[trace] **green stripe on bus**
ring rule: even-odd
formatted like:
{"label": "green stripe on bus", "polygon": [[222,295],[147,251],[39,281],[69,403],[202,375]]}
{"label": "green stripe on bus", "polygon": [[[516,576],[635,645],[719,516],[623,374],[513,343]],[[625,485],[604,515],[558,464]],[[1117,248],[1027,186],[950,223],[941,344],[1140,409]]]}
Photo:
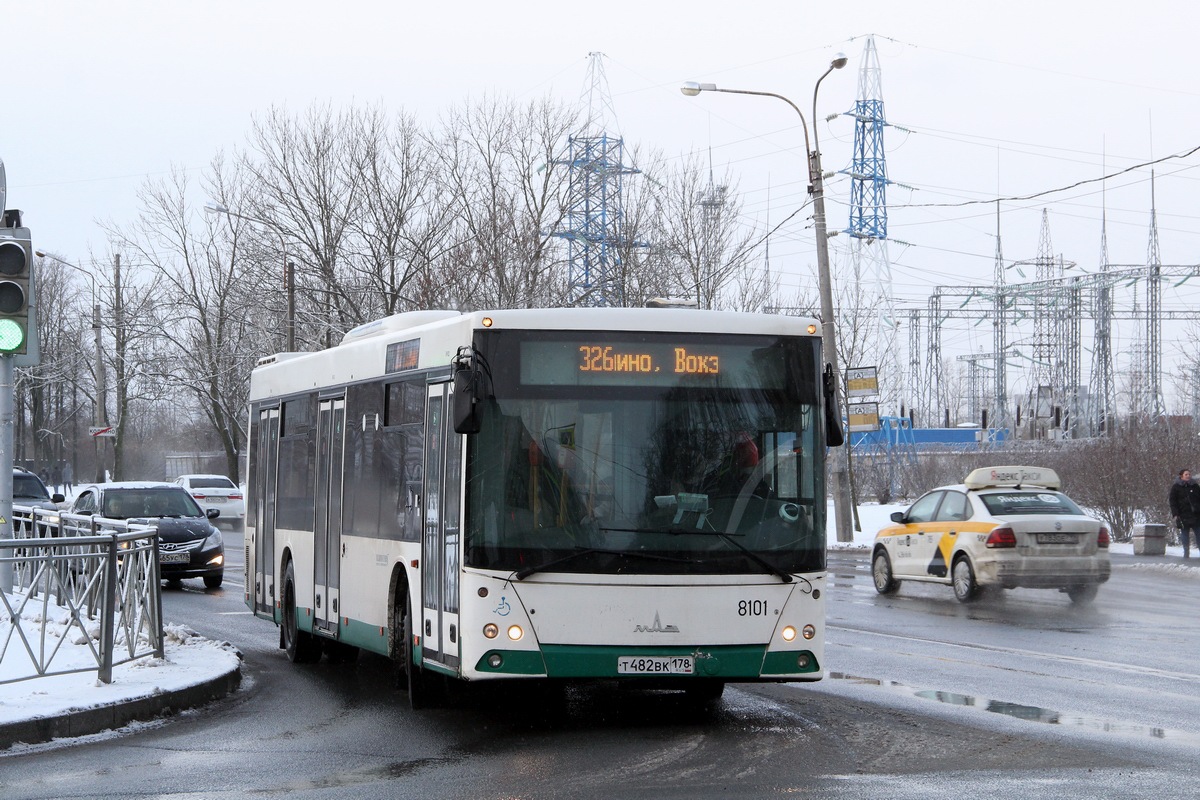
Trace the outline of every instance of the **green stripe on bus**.
{"label": "green stripe on bus", "polygon": [[[784,675],[818,673],[823,669],[810,651],[776,651],[767,653],[763,663],[762,675]],[[800,666],[802,657],[807,657],[804,661],[804,666]]]}
{"label": "green stripe on bus", "polygon": [[[546,668],[540,652],[536,651],[520,651],[490,650],[479,659],[474,668],[481,672],[502,675],[546,675]],[[498,667],[492,667],[488,660],[497,655],[502,661]]]}
{"label": "green stripe on bus", "polygon": [[[619,656],[696,656],[696,675],[700,677],[717,677],[729,679],[758,677],[769,672],[764,667],[765,646],[654,647],[546,645],[540,655],[527,651],[491,651],[478,661],[476,667],[479,671],[500,674],[543,674],[553,678],[596,678],[621,677],[616,670]],[[773,668],[768,674],[793,674],[799,672],[795,653],[787,653],[780,659],[771,659]],[[489,667],[488,656],[497,652],[503,661],[499,667]]]}
{"label": "green stripe on bus", "polygon": [[339,627],[339,638],[343,643],[386,656],[390,655],[389,650],[389,636],[386,628],[356,620],[343,618]]}

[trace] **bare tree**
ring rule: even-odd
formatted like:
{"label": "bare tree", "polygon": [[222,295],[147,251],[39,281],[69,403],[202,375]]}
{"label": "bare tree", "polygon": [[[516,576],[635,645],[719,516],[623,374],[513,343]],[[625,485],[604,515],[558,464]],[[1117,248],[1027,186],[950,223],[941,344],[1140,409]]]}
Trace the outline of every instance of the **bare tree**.
{"label": "bare tree", "polygon": [[355,168],[357,113],[353,110],[335,114],[329,106],[313,106],[301,117],[292,117],[276,106],[252,122],[249,153],[244,154],[240,165],[257,188],[247,216],[264,220],[284,237],[297,264],[298,319],[308,324],[299,325],[298,336],[331,344],[335,330],[342,332],[365,320],[360,297],[347,268],[351,254],[351,220],[356,218],[362,198],[362,173]]}
{"label": "bare tree", "polygon": [[[153,272],[153,282],[162,289],[157,312],[157,335],[169,351],[156,362],[159,378],[190,396],[216,436],[225,455],[227,474],[239,481],[239,457],[245,441],[245,414],[251,369],[270,337],[259,325],[261,284],[255,277],[258,266],[253,259],[239,257],[241,245],[253,239],[247,235],[252,226],[237,216],[206,217],[198,227],[195,213],[188,205],[189,184],[185,173],[176,169],[168,179],[146,182],[138,195],[142,206],[140,218],[119,241]],[[218,155],[206,181],[213,194],[226,199],[240,194],[246,180],[237,165],[231,167]]]}
{"label": "bare tree", "polygon": [[670,168],[662,152],[655,150],[643,155],[640,147],[634,145],[630,150],[630,160],[638,171],[623,182],[621,240],[615,247],[615,280],[618,286],[617,293],[624,298],[625,305],[633,307],[643,306],[652,299],[678,295],[678,283],[675,279],[675,263],[669,248],[661,245],[663,191]]}
{"label": "bare tree", "polygon": [[424,307],[426,283],[423,279],[448,246],[450,230],[450,204],[438,175],[431,144],[412,117],[402,113],[392,122],[378,108],[353,117],[355,140],[353,168],[358,174],[355,183],[361,187],[361,199],[350,221],[350,230],[363,249],[362,255],[349,265],[363,291],[362,310],[368,316],[381,316]]}
{"label": "bare tree", "polygon": [[136,429],[132,413],[145,403],[154,403],[171,391],[160,378],[164,371],[163,325],[160,303],[161,286],[154,272],[139,264],[131,264],[115,242],[107,259],[92,259],[97,265],[106,265],[101,278],[101,315],[107,340],[104,347],[106,368],[114,378],[108,392],[112,393],[114,416],[108,419],[114,428],[112,471],[114,479],[124,479],[126,475],[126,453],[129,434]]}
{"label": "bare tree", "polygon": [[[1075,442],[1067,449],[1045,449],[1037,456],[1071,482],[1065,489],[1081,506],[1092,511],[1110,524],[1113,536],[1118,539],[1129,539],[1137,523],[1170,524],[1168,491],[1179,470],[1193,466],[1194,450],[1191,437],[1184,435],[1165,419],[1133,419],[1109,435]],[[1071,476],[1086,476],[1086,479],[1071,480]]]}
{"label": "bare tree", "polygon": [[734,184],[727,174],[719,184],[715,182],[710,168],[706,168],[698,156],[692,156],[683,163],[680,169],[666,176],[658,188],[658,224],[656,248],[668,261],[672,292],[675,296],[696,298],[699,308],[733,308],[738,306],[738,293],[730,291],[737,281],[748,273],[757,259],[760,234],[740,221],[740,204]]}
{"label": "bare tree", "polygon": [[[86,429],[89,419],[79,400],[94,394],[94,382],[87,379],[92,363],[90,346],[84,334],[91,316],[90,309],[83,301],[73,272],[53,258],[39,260],[34,271],[34,295],[39,303],[36,326],[40,355],[40,364],[17,369],[15,454],[18,461],[27,461],[39,468],[74,459],[81,428]],[[27,448],[27,442],[32,445],[32,453]]]}
{"label": "bare tree", "polygon": [[573,113],[546,100],[519,107],[509,100],[487,97],[477,103],[454,108],[445,115],[434,143],[440,162],[440,175],[455,206],[455,244],[440,266],[445,284],[453,295],[447,299],[465,307],[531,307],[560,304],[565,296],[566,279],[563,249],[551,236],[561,220],[565,181],[561,171],[549,169],[562,142],[576,121]]}

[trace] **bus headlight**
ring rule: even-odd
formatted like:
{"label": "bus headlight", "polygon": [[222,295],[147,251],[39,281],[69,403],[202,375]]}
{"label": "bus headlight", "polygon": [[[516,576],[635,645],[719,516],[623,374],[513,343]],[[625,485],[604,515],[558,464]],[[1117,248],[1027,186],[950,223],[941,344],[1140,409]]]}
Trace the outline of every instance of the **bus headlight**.
{"label": "bus headlight", "polygon": [[488,639],[493,639],[497,637],[498,633],[498,626],[493,623],[487,623],[483,629],[483,635]]}
{"label": "bus headlight", "polygon": [[793,642],[797,634],[795,627],[789,625],[783,628],[782,633],[782,638],[788,642]]}
{"label": "bus headlight", "polygon": [[816,635],[816,631],[814,626],[810,624],[804,626],[802,630],[802,634],[804,639],[809,640],[813,639]]}
{"label": "bus headlight", "polygon": [[523,635],[523,629],[518,625],[513,625],[508,628],[507,633],[510,640],[516,641],[521,639]]}

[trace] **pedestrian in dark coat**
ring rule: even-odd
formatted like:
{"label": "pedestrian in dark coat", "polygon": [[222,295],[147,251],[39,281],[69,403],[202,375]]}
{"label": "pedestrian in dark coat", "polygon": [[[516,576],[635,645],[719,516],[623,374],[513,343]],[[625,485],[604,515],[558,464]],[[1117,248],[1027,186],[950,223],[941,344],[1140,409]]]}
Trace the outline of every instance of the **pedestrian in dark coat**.
{"label": "pedestrian in dark coat", "polygon": [[1180,532],[1180,538],[1184,552],[1184,558],[1190,558],[1189,533],[1200,549],[1200,485],[1193,478],[1190,470],[1184,469],[1179,472],[1179,477],[1172,485],[1169,492],[1169,505],[1173,519]]}

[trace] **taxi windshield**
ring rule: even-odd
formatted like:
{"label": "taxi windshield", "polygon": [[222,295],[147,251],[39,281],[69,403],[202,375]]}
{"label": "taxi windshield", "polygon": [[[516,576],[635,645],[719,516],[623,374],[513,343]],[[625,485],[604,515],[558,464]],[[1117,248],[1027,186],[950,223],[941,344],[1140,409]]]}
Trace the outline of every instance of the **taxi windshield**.
{"label": "taxi windshield", "polygon": [[995,516],[1028,515],[1046,514],[1051,515],[1083,515],[1081,509],[1064,494],[1046,490],[1025,490],[1017,491],[987,493],[980,496],[989,513]]}

